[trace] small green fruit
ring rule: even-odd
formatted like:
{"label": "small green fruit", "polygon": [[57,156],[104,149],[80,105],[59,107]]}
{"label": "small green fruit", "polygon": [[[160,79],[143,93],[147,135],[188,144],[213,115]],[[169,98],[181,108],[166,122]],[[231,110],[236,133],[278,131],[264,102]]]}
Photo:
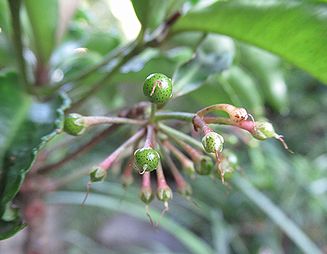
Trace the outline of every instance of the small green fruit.
{"label": "small green fruit", "polygon": [[147,96],[152,103],[160,104],[164,104],[165,103],[171,98],[172,94],[172,80],[163,74],[159,73],[153,73],[155,74],[150,74],[146,79],[143,86],[143,91],[145,96]]}
{"label": "small green fruit", "polygon": [[167,185],[166,187],[158,188],[157,193],[157,197],[160,201],[167,202],[172,199],[173,195],[172,191]]}
{"label": "small green fruit", "polygon": [[90,177],[90,181],[93,182],[98,182],[103,181],[107,174],[106,170],[105,170],[102,168],[98,166],[94,167],[93,167],[89,175]]}
{"label": "small green fruit", "polygon": [[223,147],[224,140],[222,136],[217,133],[213,132],[211,132],[207,134],[202,138],[202,144],[205,151],[209,153],[213,153],[220,152],[222,151]]}
{"label": "small green fruit", "polygon": [[151,188],[142,188],[140,193],[140,197],[142,201],[146,204],[150,204],[154,197],[153,193]]}
{"label": "small green fruit", "polygon": [[149,171],[150,172],[154,170],[158,167],[160,159],[160,156],[157,151],[151,148],[139,148],[141,149],[137,149],[134,153],[135,162],[137,166],[141,172],[145,171]]}
{"label": "small green fruit", "polygon": [[69,134],[75,136],[77,136],[83,134],[86,129],[86,127],[83,121],[83,116],[80,115],[75,113],[72,113],[67,116],[64,121],[64,131]]}
{"label": "small green fruit", "polygon": [[198,160],[195,164],[195,171],[200,175],[209,175],[211,173],[212,169],[214,166],[214,164],[210,157],[206,156],[202,156],[200,160]]}

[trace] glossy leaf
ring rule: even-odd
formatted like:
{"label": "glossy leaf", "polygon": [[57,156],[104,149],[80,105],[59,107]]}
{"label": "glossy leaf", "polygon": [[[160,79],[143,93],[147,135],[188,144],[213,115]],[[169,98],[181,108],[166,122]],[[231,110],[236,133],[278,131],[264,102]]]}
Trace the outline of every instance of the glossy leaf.
{"label": "glossy leaf", "polygon": [[29,0],[24,1],[25,6],[31,26],[33,34],[33,45],[38,59],[42,60],[43,63],[46,63],[49,59],[54,48],[56,44],[56,35],[59,17],[59,13],[58,0],[45,0],[43,1]]}
{"label": "glossy leaf", "polygon": [[[8,148],[4,157],[2,168],[0,196],[0,220],[2,224],[5,224],[9,231],[2,230],[1,233],[0,238],[4,238],[8,235],[11,235],[13,228],[20,229],[18,222],[19,218],[15,217],[8,221],[4,219],[5,212],[13,199],[18,192],[40,149],[41,149],[52,139],[59,134],[63,126],[64,110],[68,108],[70,102],[66,96],[63,95],[54,101],[47,103],[38,103],[34,102],[29,109],[29,113],[25,115],[19,129],[15,133],[15,137],[11,140],[11,144]],[[18,104],[16,100],[11,103]],[[15,84],[10,84],[13,89]],[[10,98],[10,94],[3,94],[6,95]],[[53,126],[55,121],[55,127]]]}
{"label": "glossy leaf", "polygon": [[265,49],[279,55],[299,67],[305,70],[315,77],[326,83],[327,83],[327,62],[322,56],[327,54],[327,17],[325,14],[327,6],[321,3],[312,3],[301,1],[244,1],[236,0],[234,1],[219,1],[203,9],[199,9],[188,13],[177,22],[173,28],[173,32],[192,31],[201,31],[215,33],[224,34],[245,42]]}
{"label": "glossy leaf", "polygon": [[19,84],[17,75],[13,73],[2,73],[0,76],[0,140],[0,167],[1,167],[4,154],[6,150],[12,141],[20,126],[24,119],[30,103],[30,99],[25,95],[23,89]]}

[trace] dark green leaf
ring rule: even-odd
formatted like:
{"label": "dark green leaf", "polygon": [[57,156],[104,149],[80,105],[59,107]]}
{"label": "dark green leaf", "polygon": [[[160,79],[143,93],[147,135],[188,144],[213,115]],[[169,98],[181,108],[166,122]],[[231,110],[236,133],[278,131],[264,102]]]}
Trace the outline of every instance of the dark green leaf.
{"label": "dark green leaf", "polygon": [[[0,201],[0,220],[7,230],[2,230],[1,233],[0,238],[4,238],[11,235],[15,230],[19,230],[22,226],[19,217],[12,218],[9,221],[5,213],[10,205],[11,202],[18,192],[24,180],[25,176],[30,169],[40,149],[41,149],[62,130],[64,114],[64,110],[67,109],[70,103],[68,99],[65,95],[61,95],[60,98],[48,103],[41,103],[33,102],[30,108],[29,114],[24,115],[25,119],[20,126],[20,127],[15,133],[15,137],[11,140],[11,144],[7,150],[3,161],[1,178]],[[6,93],[2,93],[0,94],[8,97],[12,96],[9,92],[14,89],[17,82],[17,78],[15,82],[7,82],[7,88]],[[16,100],[12,102],[14,106],[19,104]],[[55,129],[53,127],[55,121]],[[2,85],[1,87],[6,87]]]}
{"label": "dark green leaf", "polygon": [[303,69],[327,84],[327,62],[322,56],[327,54],[327,26],[326,5],[319,3],[310,3],[302,1],[265,1],[261,0],[251,1],[238,1],[217,2],[205,8],[190,12],[180,19],[178,21],[173,28],[173,32],[192,31],[200,31],[224,34],[265,49],[277,54]]}
{"label": "dark green leaf", "polygon": [[2,73],[0,76],[0,168],[3,160],[4,153],[12,141],[20,125],[24,120],[28,107],[30,100],[25,94],[21,86],[19,85],[17,76],[13,73]]}

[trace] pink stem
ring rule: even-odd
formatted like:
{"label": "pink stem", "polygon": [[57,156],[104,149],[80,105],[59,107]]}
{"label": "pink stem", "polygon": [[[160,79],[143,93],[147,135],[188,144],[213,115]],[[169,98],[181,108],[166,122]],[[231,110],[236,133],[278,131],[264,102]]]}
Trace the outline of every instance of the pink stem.
{"label": "pink stem", "polygon": [[211,132],[212,132],[212,131],[206,123],[200,116],[196,115],[195,115],[193,119],[193,121],[194,129],[197,130],[198,128],[201,129],[204,134],[205,135]]}
{"label": "pink stem", "polygon": [[144,172],[144,174],[142,176],[142,188],[152,189],[151,188],[151,181],[150,172]]}
{"label": "pink stem", "polygon": [[164,188],[168,187],[163,171],[161,164],[160,163],[156,171],[157,175],[157,182],[158,188]]}
{"label": "pink stem", "polygon": [[144,147],[149,148],[153,148],[155,144],[154,143],[154,126],[152,125],[148,125],[147,128],[146,140],[145,141]]}
{"label": "pink stem", "polygon": [[105,170],[108,170],[113,164],[117,159],[122,152],[127,148],[134,143],[138,141],[138,139],[142,137],[144,134],[144,129],[142,129],[140,130],[132,136],[119,147],[110,155],[102,162],[98,165]]}

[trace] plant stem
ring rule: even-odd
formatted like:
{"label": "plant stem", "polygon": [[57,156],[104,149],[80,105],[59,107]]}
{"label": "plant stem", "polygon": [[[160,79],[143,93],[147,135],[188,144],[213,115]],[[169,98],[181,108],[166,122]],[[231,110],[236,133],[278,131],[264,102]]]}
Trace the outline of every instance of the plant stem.
{"label": "plant stem", "polygon": [[190,162],[191,162],[188,157],[183,154],[178,148],[173,145],[167,140],[165,140],[164,142],[163,140],[163,145],[170,151],[175,155],[180,162],[181,164],[186,165]]}
{"label": "plant stem", "polygon": [[209,128],[209,127],[204,120],[197,115],[195,115],[193,119],[194,130],[195,129],[196,131],[199,127],[204,134],[205,135],[213,131]]}
{"label": "plant stem", "polygon": [[69,83],[73,82],[77,82],[83,79],[84,79],[95,72],[102,67],[115,58],[119,56],[127,50],[132,44],[129,44],[125,46],[110,52],[98,63],[91,67],[85,70],[84,70],[77,74],[69,78],[63,80],[55,84],[51,87],[44,90],[45,95],[49,95],[56,91],[66,84]]}
{"label": "plant stem", "polygon": [[60,160],[54,163],[45,166],[38,169],[37,171],[41,173],[42,174],[47,174],[59,168],[68,162],[77,157],[87,152],[100,142],[104,140],[105,136],[106,137],[117,129],[120,125],[113,125],[108,128],[97,134],[90,139],[90,141],[81,146],[74,151],[70,153]]}
{"label": "plant stem", "polygon": [[168,185],[165,178],[161,163],[159,163],[159,165],[156,171],[157,177],[157,186],[158,190],[160,188],[164,188],[168,187]]}
{"label": "plant stem", "polygon": [[185,112],[157,112],[155,115],[155,121],[166,120],[179,120],[183,121],[192,122],[192,120],[195,115],[196,114]]}
{"label": "plant stem", "polygon": [[149,119],[149,123],[154,123],[155,121],[155,116],[157,109],[157,105],[155,103],[151,103],[151,110]]}
{"label": "plant stem", "polygon": [[88,127],[96,125],[105,124],[127,124],[144,125],[146,122],[142,120],[137,120],[129,118],[119,117],[115,117],[97,116],[87,116],[82,118],[85,125]]}
{"label": "plant stem", "polygon": [[154,126],[152,125],[147,125],[147,131],[146,138],[145,142],[144,147],[149,148],[153,148],[155,146],[154,141]]}
{"label": "plant stem", "polygon": [[20,0],[8,0],[10,10],[13,29],[13,40],[15,48],[18,64],[20,75],[22,82],[27,92],[31,92],[32,90],[29,84],[27,77],[26,69],[26,65],[23,52],[23,48],[22,39],[21,37],[22,33],[20,19],[20,10],[22,1]]}
{"label": "plant stem", "polygon": [[137,45],[130,50],[126,52],[125,53],[123,57],[118,61],[117,62],[114,67],[112,67],[111,71],[105,76],[93,85],[91,89],[85,93],[82,97],[72,104],[71,110],[77,107],[81,104],[93,94],[95,93],[112,78],[121,67],[132,58],[138,54],[143,50],[144,46],[145,45],[141,46]]}
{"label": "plant stem", "polygon": [[173,138],[178,140],[179,139],[184,141],[192,145],[197,147],[202,150],[202,144],[198,141],[190,136],[187,135],[182,132],[181,132],[170,127],[161,123],[159,125],[159,129],[164,133],[169,136],[173,137]]}
{"label": "plant stem", "polygon": [[116,160],[122,152],[123,152],[131,145],[139,140],[144,134],[144,128],[143,128],[140,130],[132,136],[119,147],[110,155],[102,162],[98,165],[105,170],[108,170]]}

